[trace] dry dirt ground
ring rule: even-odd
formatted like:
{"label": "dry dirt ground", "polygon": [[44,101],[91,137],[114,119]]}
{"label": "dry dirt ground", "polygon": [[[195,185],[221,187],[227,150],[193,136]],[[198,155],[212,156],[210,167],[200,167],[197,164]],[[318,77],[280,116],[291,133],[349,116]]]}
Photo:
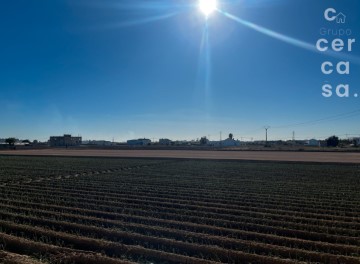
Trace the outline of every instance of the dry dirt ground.
{"label": "dry dirt ground", "polygon": [[280,161],[314,162],[355,163],[360,163],[360,153],[348,153],[326,152],[297,152],[275,151],[208,151],[186,150],[100,150],[86,149],[82,150],[74,149],[49,149],[33,150],[12,150],[0,151],[0,155],[25,155],[48,156],[68,156],[101,157],[154,158],[180,158],[203,159],[215,159],[238,160]]}

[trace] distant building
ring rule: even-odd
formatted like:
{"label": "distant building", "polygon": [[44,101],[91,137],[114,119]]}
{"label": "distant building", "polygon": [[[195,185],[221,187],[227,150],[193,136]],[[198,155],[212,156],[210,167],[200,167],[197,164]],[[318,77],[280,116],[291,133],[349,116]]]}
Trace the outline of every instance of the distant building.
{"label": "distant building", "polygon": [[207,144],[214,146],[221,146],[225,147],[236,146],[240,146],[241,144],[242,143],[238,140],[236,140],[234,139],[232,134],[229,134],[229,137],[227,139],[220,141],[211,141]]}
{"label": "distant building", "polygon": [[312,139],[308,140],[308,142],[304,145],[311,146],[315,146],[319,147],[320,145],[320,141],[315,139]]}
{"label": "distant building", "polygon": [[175,140],[177,141],[173,141],[173,145],[180,146],[189,146],[193,144],[194,144],[194,142],[185,140]]}
{"label": "distant building", "polygon": [[113,142],[104,140],[90,140],[86,142],[84,142],[82,143],[88,145],[101,146],[112,146],[113,144]]}
{"label": "distant building", "polygon": [[224,140],[221,143],[222,146],[240,146],[241,144],[239,140],[236,140],[232,138],[228,138]]}
{"label": "distant building", "polygon": [[151,140],[149,139],[143,138],[145,139],[140,139],[128,140],[127,143],[128,145],[132,145],[133,146],[138,145],[142,146],[149,145],[151,144]]}
{"label": "distant building", "polygon": [[30,140],[22,140],[21,143],[21,145],[30,146],[32,143],[31,144]]}
{"label": "distant building", "polygon": [[51,136],[49,142],[50,146],[55,147],[62,147],[75,146],[79,146],[82,142],[82,138],[80,137],[73,137],[69,134],[64,134],[64,136]]}
{"label": "distant building", "polygon": [[169,139],[159,139],[159,144],[162,145],[171,145],[174,143]]}

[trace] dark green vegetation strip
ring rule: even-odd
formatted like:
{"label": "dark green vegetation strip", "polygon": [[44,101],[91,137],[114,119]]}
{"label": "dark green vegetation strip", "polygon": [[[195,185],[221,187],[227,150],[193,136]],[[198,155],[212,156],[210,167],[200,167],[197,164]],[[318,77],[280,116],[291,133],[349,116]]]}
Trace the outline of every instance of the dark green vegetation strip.
{"label": "dark green vegetation strip", "polygon": [[16,157],[0,156],[0,251],[0,262],[9,257],[26,259],[48,263],[257,263],[360,263],[360,165],[320,164],[266,162],[185,160],[97,158],[41,157]]}

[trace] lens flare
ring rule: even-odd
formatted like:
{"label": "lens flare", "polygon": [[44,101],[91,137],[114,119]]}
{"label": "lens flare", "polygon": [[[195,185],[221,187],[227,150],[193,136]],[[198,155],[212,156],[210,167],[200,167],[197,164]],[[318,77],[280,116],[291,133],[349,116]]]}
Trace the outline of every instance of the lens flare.
{"label": "lens flare", "polygon": [[242,25],[273,38],[284,42],[285,43],[314,52],[325,55],[330,56],[334,58],[350,60],[356,64],[360,64],[360,57],[352,55],[341,52],[337,52],[330,50],[324,52],[320,52],[316,47],[316,45],[285,35],[264,27],[258,25],[226,12],[218,9],[215,9],[219,12],[224,15],[228,18]]}
{"label": "lens flare", "polygon": [[202,13],[207,17],[213,12],[217,9],[217,1],[215,0],[199,0],[199,8]]}

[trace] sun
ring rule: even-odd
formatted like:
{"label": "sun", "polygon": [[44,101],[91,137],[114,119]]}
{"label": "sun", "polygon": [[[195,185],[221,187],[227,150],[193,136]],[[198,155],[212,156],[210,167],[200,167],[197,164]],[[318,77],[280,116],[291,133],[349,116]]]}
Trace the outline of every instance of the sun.
{"label": "sun", "polygon": [[213,12],[217,9],[217,0],[199,0],[199,8],[202,13],[207,17]]}

